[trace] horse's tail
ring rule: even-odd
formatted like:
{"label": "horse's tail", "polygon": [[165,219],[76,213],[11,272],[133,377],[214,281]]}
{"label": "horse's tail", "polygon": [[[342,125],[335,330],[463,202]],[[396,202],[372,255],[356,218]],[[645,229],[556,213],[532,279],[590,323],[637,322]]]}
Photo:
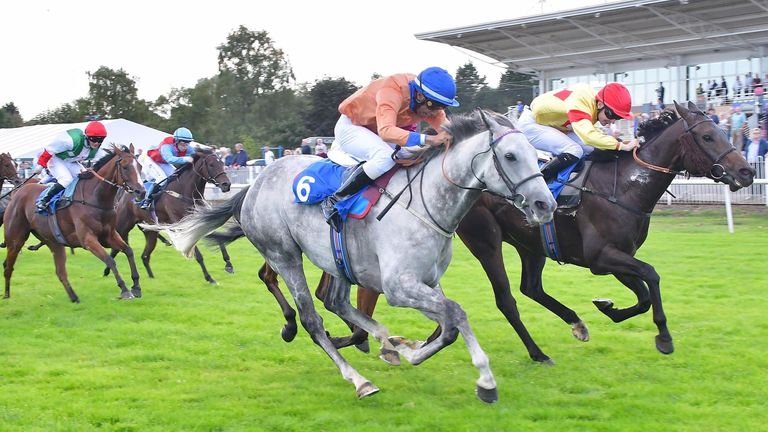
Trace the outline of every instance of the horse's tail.
{"label": "horse's tail", "polygon": [[183,253],[186,257],[191,258],[195,244],[203,237],[224,224],[233,216],[239,216],[241,208],[249,187],[246,187],[229,200],[223,203],[214,205],[208,208],[199,207],[176,223],[155,225],[139,224],[143,228],[155,231],[166,230],[170,237],[176,249]]}
{"label": "horse's tail", "polygon": [[239,224],[233,224],[224,232],[213,232],[205,236],[205,242],[210,245],[217,246],[226,246],[238,239],[244,237],[245,234],[242,228]]}

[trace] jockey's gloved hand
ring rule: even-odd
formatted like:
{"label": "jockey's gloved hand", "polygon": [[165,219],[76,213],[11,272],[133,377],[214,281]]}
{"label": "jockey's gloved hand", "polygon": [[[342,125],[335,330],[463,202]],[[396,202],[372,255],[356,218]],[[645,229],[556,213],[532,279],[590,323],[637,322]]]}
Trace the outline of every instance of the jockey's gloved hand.
{"label": "jockey's gloved hand", "polygon": [[192,163],[194,162],[194,159],[190,156],[186,156],[183,158],[185,162]]}
{"label": "jockey's gloved hand", "polygon": [[79,173],[78,176],[79,179],[89,179],[94,177],[94,175],[93,171],[87,170]]}
{"label": "jockey's gloved hand", "polygon": [[619,144],[617,149],[621,151],[631,151],[635,148],[639,146],[638,141],[634,139],[629,141],[623,142]]}

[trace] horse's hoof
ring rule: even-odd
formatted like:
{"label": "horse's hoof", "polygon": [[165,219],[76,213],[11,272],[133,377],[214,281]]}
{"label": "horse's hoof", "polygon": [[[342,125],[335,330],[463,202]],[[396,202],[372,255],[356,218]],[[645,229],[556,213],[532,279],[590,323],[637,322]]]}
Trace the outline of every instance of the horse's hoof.
{"label": "horse's hoof", "polygon": [[604,313],[608,310],[612,308],[614,304],[612,300],[610,299],[594,299],[592,300],[593,304],[597,307],[597,309]]}
{"label": "horse's hoof", "polygon": [[370,348],[368,340],[366,338],[366,340],[354,346],[358,349],[358,350],[362,352],[367,354],[370,353]]}
{"label": "horse's hoof", "polygon": [[589,341],[589,332],[587,327],[581,320],[572,324],[572,335],[577,339],[583,342]]}
{"label": "horse's hoof", "polygon": [[103,276],[105,277],[109,275],[110,273],[110,269],[108,268],[103,271]]}
{"label": "horse's hoof", "polygon": [[134,299],[134,298],[133,294],[129,291],[125,291],[123,292],[122,292],[119,298],[121,300],[129,300]]}
{"label": "horse's hoof", "polygon": [[674,346],[671,338],[663,338],[658,335],[655,338],[656,346],[657,350],[661,353],[666,355],[674,353]]}
{"label": "horse's hoof", "polygon": [[135,289],[131,289],[131,292],[135,298],[141,298],[142,296],[142,290],[139,288]]}
{"label": "horse's hoof", "polygon": [[408,339],[402,336],[391,336],[387,339],[395,346],[404,345],[412,350],[417,350],[421,348],[425,342],[416,340],[416,341]]}
{"label": "horse's hoof", "polygon": [[394,366],[398,366],[401,364],[398,352],[393,350],[389,350],[382,347],[380,350],[379,358],[389,364]]}
{"label": "horse's hoof", "polygon": [[380,390],[370,382],[366,381],[366,382],[360,385],[356,390],[357,395],[359,399],[372,395],[378,392]]}
{"label": "horse's hoof", "polygon": [[206,279],[209,284],[214,285],[218,285],[217,281],[212,278],[208,278],[210,279]]}
{"label": "horse's hoof", "polygon": [[297,329],[296,325],[290,325],[286,324],[281,331],[281,335],[282,339],[286,342],[292,342],[294,339],[297,333]]}
{"label": "horse's hoof", "polygon": [[225,271],[230,274],[234,274],[234,269],[232,265],[226,265],[225,267]]}
{"label": "horse's hoof", "polygon": [[79,298],[75,298],[71,299],[72,304],[73,303],[75,303],[79,304],[80,302]]}
{"label": "horse's hoof", "polygon": [[494,403],[498,401],[498,393],[496,388],[489,389],[485,389],[477,385],[476,389],[476,393],[479,399],[484,402],[489,404]]}
{"label": "horse's hoof", "polygon": [[531,359],[536,362],[539,363],[550,366],[554,366],[555,362],[548,356],[542,353],[541,355],[537,356],[531,356]]}

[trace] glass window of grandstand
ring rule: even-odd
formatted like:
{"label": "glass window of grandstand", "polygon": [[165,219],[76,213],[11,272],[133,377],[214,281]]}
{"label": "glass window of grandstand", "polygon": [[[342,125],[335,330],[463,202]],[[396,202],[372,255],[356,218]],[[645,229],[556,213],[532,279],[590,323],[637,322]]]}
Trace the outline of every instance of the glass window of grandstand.
{"label": "glass window of grandstand", "polygon": [[738,60],[694,65],[688,67],[689,82],[687,91],[690,99],[709,106],[717,106],[726,104],[750,102],[754,99],[754,86],[752,82],[760,69],[760,58]]}
{"label": "glass window of grandstand", "polygon": [[[671,103],[678,91],[678,68],[674,67],[668,68],[657,68],[633,71],[621,72],[614,74],[614,81],[624,83],[632,95],[633,106],[637,107],[641,107],[641,111],[647,112],[660,109],[666,105]],[[663,87],[663,100],[659,102],[659,96],[662,92],[661,87]]]}

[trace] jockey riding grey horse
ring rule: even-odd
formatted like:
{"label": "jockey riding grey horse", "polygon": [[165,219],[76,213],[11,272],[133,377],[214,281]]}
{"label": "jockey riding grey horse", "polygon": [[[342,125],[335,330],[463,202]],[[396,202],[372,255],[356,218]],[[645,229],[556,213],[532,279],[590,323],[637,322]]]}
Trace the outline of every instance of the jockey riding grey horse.
{"label": "jockey riding grey horse", "polygon": [[[409,345],[396,338],[391,339],[385,327],[356,310],[349,302],[350,283],[338,272],[329,244],[329,230],[319,206],[295,205],[291,188],[293,179],[317,158],[309,157],[281,158],[266,168],[251,186],[227,202],[206,209],[200,208],[176,224],[152,227],[168,230],[177,249],[188,255],[198,240],[234,217],[250,240],[273,268],[282,276],[294,299],[303,325],[313,339],[332,359],[345,379],[354,384],[359,398],[375,393],[379,390],[350,365],[333,346],[315,309],[303,270],[302,252],[319,268],[334,275],[336,280],[325,304],[328,309],[369,332],[382,344],[382,352],[398,353],[414,364],[419,364],[453,342],[460,332],[467,344],[473,364],[481,373],[475,387],[478,397],[485,402],[495,402],[498,397],[495,380],[486,357],[470,327],[465,313],[457,303],[445,297],[439,283],[451,259],[453,234],[461,219],[484,190],[505,197],[524,212],[529,223],[540,224],[551,220],[556,204],[539,171],[535,150],[509,120],[495,113],[476,111],[468,115],[456,115],[444,126],[454,138],[454,144],[423,164],[411,167],[411,198],[406,192],[381,221],[371,218],[347,221],[345,232],[351,268],[360,284],[382,293],[393,306],[416,308],[443,327],[441,336],[422,346]],[[402,169],[393,176],[387,188],[397,192],[408,187],[407,171]],[[377,214],[389,203],[383,198],[373,207],[371,214]]]}

